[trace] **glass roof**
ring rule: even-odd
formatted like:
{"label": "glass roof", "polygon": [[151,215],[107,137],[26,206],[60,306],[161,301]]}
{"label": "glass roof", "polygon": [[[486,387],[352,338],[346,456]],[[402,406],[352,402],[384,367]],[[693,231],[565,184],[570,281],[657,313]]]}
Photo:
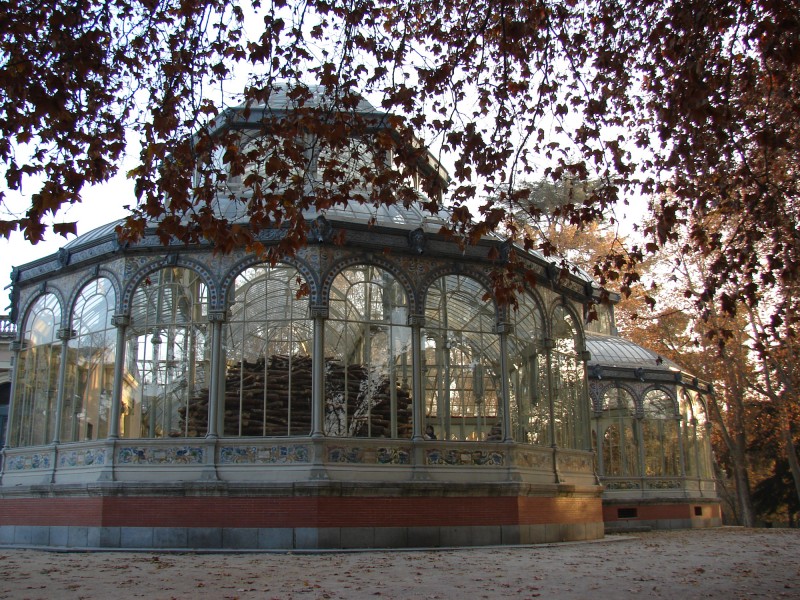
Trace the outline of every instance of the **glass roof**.
{"label": "glass roof", "polygon": [[586,333],[586,346],[591,354],[589,365],[602,365],[600,366],[658,369],[678,372],[682,370],[678,365],[650,350],[642,347],[634,343],[619,337],[593,333]]}
{"label": "glass roof", "polygon": [[86,233],[78,236],[71,240],[62,247],[65,249],[74,249],[81,245],[91,243],[101,239],[108,235],[115,234],[115,228],[125,221],[121,219],[101,226]]}

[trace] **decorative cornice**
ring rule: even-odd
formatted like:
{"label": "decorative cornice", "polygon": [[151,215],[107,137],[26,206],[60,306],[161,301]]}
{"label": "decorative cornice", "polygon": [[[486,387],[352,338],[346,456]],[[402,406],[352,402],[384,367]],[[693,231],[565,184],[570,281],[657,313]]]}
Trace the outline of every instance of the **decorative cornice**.
{"label": "decorative cornice", "polygon": [[223,323],[227,322],[229,314],[227,310],[214,310],[208,312],[207,318],[209,323]]}
{"label": "decorative cornice", "polygon": [[126,327],[130,325],[131,319],[130,315],[124,314],[117,314],[112,316],[112,325],[116,327]]}
{"label": "decorative cornice", "polygon": [[407,318],[407,322],[408,326],[415,327],[425,327],[425,314],[409,314]]}
{"label": "decorative cornice", "polygon": [[57,331],[57,338],[62,341],[67,341],[71,339],[76,336],[76,331],[69,328],[62,328]]}
{"label": "decorative cornice", "polygon": [[496,334],[512,334],[514,329],[512,324],[507,322],[497,322],[494,328]]}
{"label": "decorative cornice", "polygon": [[310,305],[310,316],[313,318],[321,318],[326,319],[328,318],[329,310],[327,305],[315,304]]}

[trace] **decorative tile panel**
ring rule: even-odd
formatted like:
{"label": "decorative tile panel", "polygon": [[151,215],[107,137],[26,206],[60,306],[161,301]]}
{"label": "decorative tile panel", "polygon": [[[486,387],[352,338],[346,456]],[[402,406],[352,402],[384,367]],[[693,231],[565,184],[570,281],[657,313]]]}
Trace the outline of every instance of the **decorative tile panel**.
{"label": "decorative tile panel", "polygon": [[281,464],[310,463],[311,452],[308,445],[291,445],[241,446],[227,446],[221,447],[219,460],[220,464]]}
{"label": "decorative tile panel", "polygon": [[10,471],[34,471],[38,469],[50,469],[50,453],[37,452],[33,454],[24,454],[17,456],[12,456],[7,458],[7,469]]}
{"label": "decorative tile panel", "polygon": [[62,468],[92,466],[100,466],[106,464],[106,448],[91,448],[89,449],[80,449],[63,452],[59,452],[58,465]]}
{"label": "decorative tile panel", "polygon": [[523,467],[537,469],[545,469],[550,468],[552,471],[552,453],[547,451],[543,452],[532,452],[518,451],[515,455],[515,461],[518,466]]}
{"label": "decorative tile panel", "polygon": [[559,470],[575,473],[593,473],[593,461],[591,455],[582,456],[570,455],[566,455],[559,453],[557,456],[557,463]]}
{"label": "decorative tile panel", "polygon": [[638,481],[627,480],[625,481],[614,481],[606,482],[605,488],[609,490],[637,490],[641,489],[641,483]]}
{"label": "decorative tile panel", "polygon": [[425,450],[425,464],[431,465],[474,466],[505,466],[505,454],[501,451],[478,449],[436,449]]}
{"label": "decorative tile panel", "polygon": [[149,464],[153,465],[182,464],[203,464],[204,448],[185,445],[184,446],[162,447],[121,447],[117,454],[117,464]]}
{"label": "decorative tile panel", "polygon": [[372,464],[389,465],[393,464],[404,465],[410,464],[411,460],[411,450],[407,447],[382,447],[378,448],[372,447],[363,448],[355,447],[342,447],[334,446],[327,449],[327,458],[328,462],[338,463],[361,464]]}
{"label": "decorative tile panel", "polygon": [[11,471],[21,471],[45,469],[51,468],[51,452],[34,453],[7,457],[6,468]]}
{"label": "decorative tile panel", "polygon": [[684,486],[682,480],[673,479],[671,480],[649,480],[645,483],[648,489],[680,489]]}

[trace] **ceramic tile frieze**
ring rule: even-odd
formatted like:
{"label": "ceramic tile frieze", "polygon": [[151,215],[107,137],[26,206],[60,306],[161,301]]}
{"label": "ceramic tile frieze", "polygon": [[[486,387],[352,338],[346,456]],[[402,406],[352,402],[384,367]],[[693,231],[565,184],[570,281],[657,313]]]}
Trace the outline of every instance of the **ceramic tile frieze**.
{"label": "ceramic tile frieze", "polygon": [[23,471],[45,469],[51,468],[51,455],[48,451],[47,453],[33,453],[6,457],[7,464],[6,468],[10,471]]}
{"label": "ceramic tile frieze", "polygon": [[589,456],[567,455],[559,453],[557,457],[557,463],[559,470],[576,473],[589,473],[593,472],[593,465],[592,460]]}
{"label": "ceramic tile frieze", "polygon": [[434,448],[425,451],[425,464],[430,465],[473,466],[505,466],[505,453],[496,450],[474,449],[461,448],[457,449],[443,449]]}
{"label": "ceramic tile frieze", "polygon": [[681,489],[683,486],[682,480],[674,479],[668,480],[650,480],[646,482],[647,489]]}
{"label": "ceramic tile frieze", "polygon": [[220,449],[219,458],[220,464],[277,464],[308,463],[312,454],[308,445],[299,444],[292,445],[236,446],[225,446]]}
{"label": "ceramic tile frieze", "polygon": [[89,448],[59,452],[58,463],[59,467],[63,468],[92,466],[100,466],[105,464],[107,455],[105,448]]}
{"label": "ceramic tile frieze", "polygon": [[626,480],[624,481],[611,481],[606,483],[605,488],[609,490],[637,490],[641,489],[641,483],[638,481]]}
{"label": "ceramic tile frieze", "polygon": [[552,455],[551,451],[537,452],[516,451],[515,456],[515,463],[520,467],[538,469],[552,469]]}
{"label": "ceramic tile frieze", "polygon": [[144,447],[138,446],[122,447],[117,451],[117,464],[149,464],[153,465],[168,464],[199,464],[203,463],[204,448],[184,445],[171,447]]}
{"label": "ceramic tile frieze", "polygon": [[393,464],[406,465],[410,464],[411,460],[411,450],[407,447],[382,447],[378,448],[372,447],[365,448],[355,447],[346,447],[334,446],[327,449],[327,458],[328,462],[337,463],[360,464],[374,464],[389,465]]}

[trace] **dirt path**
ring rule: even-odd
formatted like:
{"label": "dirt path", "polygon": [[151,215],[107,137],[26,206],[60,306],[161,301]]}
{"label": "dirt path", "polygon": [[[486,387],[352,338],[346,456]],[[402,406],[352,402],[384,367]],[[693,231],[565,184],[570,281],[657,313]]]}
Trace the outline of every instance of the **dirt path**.
{"label": "dirt path", "polygon": [[800,530],[756,530],[726,528],[714,530],[674,531],[610,537],[598,542],[528,547],[497,547],[477,549],[301,554],[286,553],[192,554],[109,552],[83,553],[55,553],[27,550],[0,549],[0,598],[28,599],[121,598],[310,599],[390,598],[395,599],[461,599],[535,598],[580,599],[722,598],[726,600],[765,598],[800,598]]}

